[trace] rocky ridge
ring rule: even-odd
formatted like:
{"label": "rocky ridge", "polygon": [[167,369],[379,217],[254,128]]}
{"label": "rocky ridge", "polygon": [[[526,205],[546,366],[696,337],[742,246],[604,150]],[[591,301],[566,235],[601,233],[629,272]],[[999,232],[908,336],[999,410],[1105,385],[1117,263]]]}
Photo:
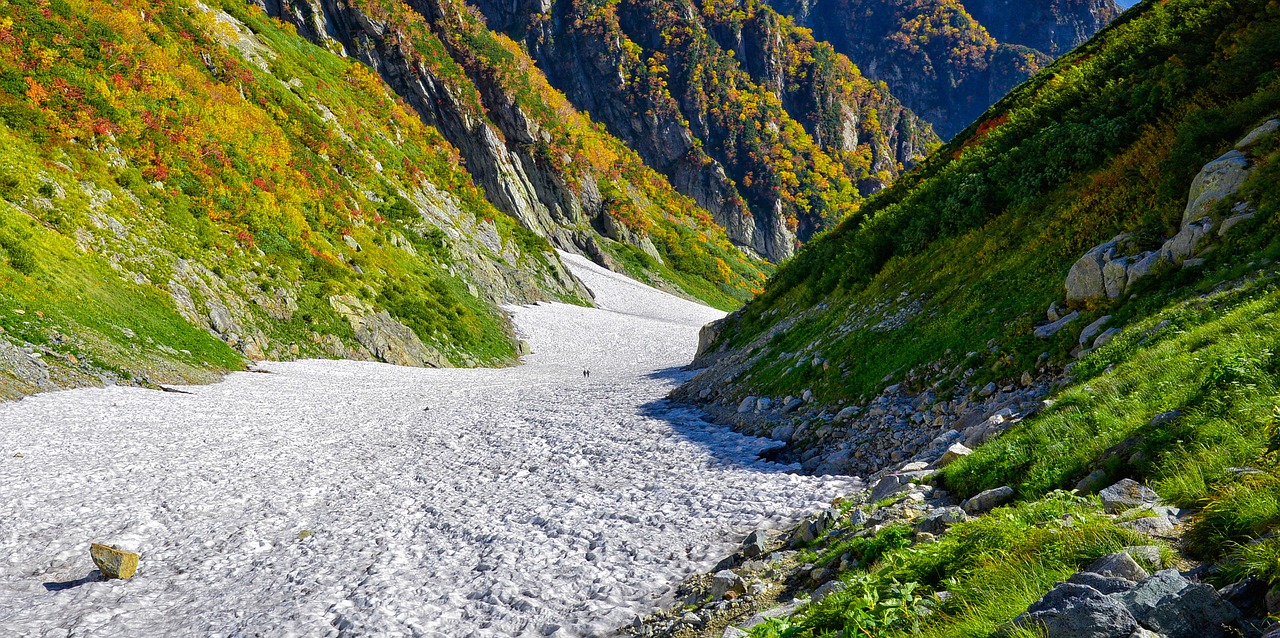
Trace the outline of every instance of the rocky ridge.
{"label": "rocky ridge", "polygon": [[930,0],[926,2],[907,2],[903,0],[775,0],[770,4],[803,26],[813,29],[814,36],[851,58],[869,77],[885,82],[904,103],[932,125],[945,140],[960,132],[1007,92],[1055,58],[1083,42],[1121,13],[1113,0],[1045,0],[1010,2],[1006,0]]}
{"label": "rocky ridge", "polygon": [[937,140],[933,133],[880,85],[869,81],[843,57],[817,42],[766,6],[752,4],[731,9],[708,3],[696,8],[663,1],[625,2],[605,7],[569,0],[531,5],[476,1],[491,26],[522,41],[553,84],[641,155],[647,163],[712,214],[738,246],[777,262],[791,254],[797,244],[848,212],[855,198],[884,187],[894,176],[920,159]]}

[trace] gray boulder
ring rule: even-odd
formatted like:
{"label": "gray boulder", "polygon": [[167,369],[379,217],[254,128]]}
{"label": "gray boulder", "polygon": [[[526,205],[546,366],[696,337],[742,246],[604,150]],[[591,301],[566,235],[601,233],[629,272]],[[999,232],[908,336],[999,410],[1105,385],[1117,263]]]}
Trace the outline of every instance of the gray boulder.
{"label": "gray boulder", "polygon": [[1239,611],[1224,600],[1212,586],[1205,584],[1194,584],[1188,581],[1175,570],[1162,570],[1140,583],[1132,590],[1116,597],[1143,626],[1170,638],[1219,638],[1226,635],[1226,626],[1239,619]]}
{"label": "gray boulder", "polygon": [[1042,629],[1049,638],[1130,638],[1140,627],[1130,611],[1119,601],[1088,586],[1072,583],[1061,583],[1014,620],[1015,624],[1022,627]]}
{"label": "gray boulder", "polygon": [[1124,479],[1100,491],[1099,495],[1107,512],[1115,514],[1136,507],[1144,505],[1154,505],[1159,499],[1158,494],[1149,488],[1131,479]]}
{"label": "gray boulder", "polygon": [[1147,545],[1143,546],[1132,546],[1126,547],[1122,550],[1137,562],[1158,569],[1162,566],[1162,559],[1160,547],[1152,545]]}
{"label": "gray boulder", "polygon": [[955,443],[948,447],[946,451],[933,465],[938,468],[943,468],[958,460],[971,454],[972,450],[961,443]]}
{"label": "gray boulder", "polygon": [[964,510],[958,507],[951,506],[935,509],[917,522],[914,528],[916,532],[937,535],[942,533],[953,524],[965,521],[968,518]]}
{"label": "gray boulder", "polygon": [[1137,280],[1151,275],[1163,264],[1174,265],[1174,261],[1171,253],[1161,250],[1155,250],[1140,253],[1133,258],[1132,262],[1128,264],[1126,287],[1133,285]]}
{"label": "gray boulder", "polygon": [[847,584],[837,580],[832,580],[825,583],[814,590],[811,598],[813,603],[819,603],[828,596],[834,593],[847,589]]}
{"label": "gray boulder", "polygon": [[965,513],[972,515],[981,514],[1011,501],[1014,496],[1014,489],[1008,486],[1003,486],[982,492],[963,502],[961,506]]}
{"label": "gray boulder", "polygon": [[1073,302],[1107,297],[1103,271],[1105,265],[1118,256],[1119,237],[1093,247],[1082,256],[1070,269],[1065,283],[1067,300]]}
{"label": "gray boulder", "polygon": [[1244,153],[1239,150],[1232,150],[1205,165],[1193,180],[1182,222],[1183,227],[1194,221],[1206,216],[1215,203],[1236,194],[1251,172],[1249,162]]}
{"label": "gray boulder", "polygon": [[1221,222],[1217,234],[1220,238],[1224,236],[1234,227],[1242,223],[1250,220],[1254,218],[1255,213],[1251,212],[1247,212],[1228,217]]}
{"label": "gray boulder", "polygon": [[1119,523],[1118,525],[1147,535],[1157,535],[1174,530],[1174,524],[1165,516],[1156,515],[1154,516],[1146,516],[1132,520]]}
{"label": "gray boulder", "polygon": [[910,484],[908,478],[900,475],[892,474],[883,477],[877,481],[871,490],[870,502],[875,503],[890,497],[906,489]]}
{"label": "gray boulder", "polygon": [[1147,571],[1136,562],[1128,553],[1120,552],[1101,557],[1082,571],[1097,574],[1108,577],[1122,578],[1134,582],[1142,581],[1150,576]]}
{"label": "gray boulder", "polygon": [[856,417],[860,410],[857,406],[850,406],[840,410],[834,417],[834,422],[839,423],[843,423]]}
{"label": "gray boulder", "polygon": [[1174,264],[1185,264],[1187,260],[1202,252],[1212,238],[1211,232],[1214,226],[1214,221],[1210,218],[1205,217],[1185,224],[1177,234],[1165,242],[1160,250],[1162,254],[1167,255]]}
{"label": "gray boulder", "polygon": [[753,411],[755,408],[757,397],[753,396],[747,396],[742,400],[737,408],[737,413],[741,414],[745,414]]}
{"label": "gray boulder", "polygon": [[1104,346],[1112,340],[1115,336],[1121,332],[1121,329],[1117,328],[1109,328],[1098,336],[1093,342],[1092,347],[1095,350]]}
{"label": "gray boulder", "polygon": [[730,570],[725,569],[714,574],[711,589],[711,596],[715,599],[723,599],[727,593],[740,594],[746,592],[746,583],[742,577]]}

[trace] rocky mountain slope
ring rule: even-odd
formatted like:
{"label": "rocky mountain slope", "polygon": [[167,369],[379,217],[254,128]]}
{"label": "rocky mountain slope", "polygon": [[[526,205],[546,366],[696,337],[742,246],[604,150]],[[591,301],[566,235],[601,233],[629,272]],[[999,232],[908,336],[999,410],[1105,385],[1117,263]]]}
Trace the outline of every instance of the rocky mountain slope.
{"label": "rocky mountain slope", "polygon": [[[463,69],[415,13],[379,7],[382,23],[353,8],[345,16],[360,28],[361,62],[339,56],[337,43],[317,37],[322,49],[255,7],[234,3],[49,3],[5,0],[0,20],[0,322],[4,396],[103,381],[152,384],[205,379],[248,359],[312,357],[369,358],[407,365],[492,365],[513,361],[520,347],[498,306],[551,299],[589,303],[590,293],[566,271],[551,246],[562,246],[681,294],[730,308],[760,284],[763,265],[737,251],[707,214],[554,92],[512,43],[482,30],[465,36],[487,47]],[[468,78],[488,73],[496,90],[487,96]]]}
{"label": "rocky mountain slope", "polygon": [[[480,0],[476,3],[490,26],[522,41],[553,84],[641,155],[649,165],[670,178],[674,186],[709,211],[737,245],[776,262],[790,255],[797,244],[851,212],[865,195],[883,187],[937,144],[932,131],[879,84],[868,80],[845,58],[760,2],[732,3],[652,0],[609,2],[562,0],[534,5]],[[437,30],[452,27],[434,18]]]}
{"label": "rocky mountain slope", "polygon": [[[676,393],[745,431],[774,438],[787,447],[773,453],[818,473],[857,473],[870,478],[872,510],[907,498],[907,505],[994,498],[1011,507],[962,527],[960,535],[933,546],[919,527],[881,539],[890,524],[841,523],[840,548],[812,560],[862,589],[756,635],[813,635],[867,621],[876,597],[901,596],[904,584],[931,602],[882,635],[988,635],[1020,615],[1079,608],[1090,595],[1054,586],[1132,539],[1098,540],[1119,525],[1176,548],[1177,566],[1191,579],[1213,583],[1251,619],[1268,614],[1260,596],[1280,583],[1275,448],[1275,338],[1280,160],[1280,4],[1267,0],[1172,1],[1135,6],[1101,34],[1019,86],[973,126],[780,269],[755,301],[704,331],[699,375]],[[1090,495],[1125,478],[1147,500],[1104,511],[1108,519],[1088,524],[1099,505]],[[1030,551],[1006,526],[1034,520],[1036,549]],[[1153,611],[1126,606],[1123,614],[1150,630]],[[893,546],[885,560],[862,560],[869,542]],[[1134,591],[1137,578],[1114,592]]]}
{"label": "rocky mountain slope", "polygon": [[885,82],[893,93],[922,118],[931,123],[945,140],[955,136],[1010,90],[1053,59],[1080,44],[1120,14],[1120,8],[1111,0],[773,0],[771,5],[803,26],[812,29],[815,38],[833,45],[837,51],[850,57],[868,77]]}

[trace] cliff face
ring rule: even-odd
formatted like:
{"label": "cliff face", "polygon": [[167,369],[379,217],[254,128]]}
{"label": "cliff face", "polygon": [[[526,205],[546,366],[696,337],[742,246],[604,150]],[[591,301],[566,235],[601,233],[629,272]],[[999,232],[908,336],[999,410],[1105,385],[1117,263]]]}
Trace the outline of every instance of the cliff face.
{"label": "cliff face", "polygon": [[1085,41],[1119,14],[1121,8],[1111,0],[1041,0],[1030,2],[1019,0],[965,0],[963,4],[968,11],[999,42],[1029,47],[1055,57],[1064,54]]}
{"label": "cliff face", "polygon": [[850,57],[869,77],[886,82],[892,92],[947,139],[955,135],[1013,87],[1055,58],[1081,43],[1120,13],[1113,0],[964,0],[772,0],[773,7],[813,30],[815,38],[832,44],[836,50]]}
{"label": "cliff face", "polygon": [[864,195],[882,188],[906,167],[913,165],[936,140],[929,128],[893,98],[883,86],[865,79],[848,60],[771,10],[756,4],[726,7],[656,0],[595,3],[578,0],[561,0],[535,6],[482,0],[476,3],[490,25],[521,39],[553,84],[635,150],[678,189],[709,211],[737,245],[775,261],[789,256],[797,244],[852,210]]}
{"label": "cliff face", "polygon": [[354,57],[371,67],[431,125],[460,150],[467,169],[493,205],[561,249],[585,254],[599,263],[678,293],[701,297],[723,305],[745,297],[763,276],[754,260],[733,250],[703,211],[648,169],[624,144],[603,131],[553,88],[514,41],[490,31],[472,7],[455,0],[415,0],[407,5],[380,0],[287,0],[261,3],[266,12],[294,24],[300,34],[335,51]]}

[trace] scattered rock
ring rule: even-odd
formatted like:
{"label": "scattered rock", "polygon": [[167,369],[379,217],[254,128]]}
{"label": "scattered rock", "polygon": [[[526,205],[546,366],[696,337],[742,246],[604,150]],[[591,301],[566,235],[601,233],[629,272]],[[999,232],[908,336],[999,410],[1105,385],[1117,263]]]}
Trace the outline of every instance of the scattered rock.
{"label": "scattered rock", "polygon": [[1043,630],[1049,638],[1130,638],[1139,627],[1132,613],[1119,601],[1088,586],[1071,583],[1061,583],[1014,620],[1015,625],[1030,628],[1037,627]]}
{"label": "scattered rock", "polygon": [[743,578],[733,571],[725,569],[718,572],[713,576],[711,591],[712,598],[717,599],[721,599],[731,593],[736,595],[745,593],[746,589],[746,584]]}
{"label": "scattered rock", "polygon": [[1098,336],[1093,343],[1091,348],[1095,350],[1104,346],[1110,342],[1113,338],[1121,332],[1121,329],[1117,328],[1109,328]]}
{"label": "scattered rock", "polygon": [[1038,327],[1034,331],[1034,335],[1039,338],[1047,339],[1057,334],[1064,327],[1079,318],[1079,312],[1073,312],[1052,323]]}
{"label": "scattered rock", "polygon": [[1122,512],[1129,509],[1143,505],[1152,505],[1156,503],[1159,497],[1153,490],[1130,479],[1122,479],[1122,480],[1100,491],[1099,495],[1107,512],[1113,514]]}
{"label": "scattered rock", "polygon": [[1118,525],[1147,535],[1158,535],[1165,532],[1171,531],[1174,527],[1173,523],[1167,518],[1163,516],[1145,516],[1129,521],[1118,523]]}
{"label": "scattered rock", "polygon": [[951,506],[934,510],[917,522],[914,528],[916,532],[937,535],[942,533],[953,524],[965,521],[968,518],[964,510],[959,507]]}
{"label": "scattered rock", "polygon": [[742,552],[745,557],[752,558],[760,556],[767,552],[766,543],[766,536],[762,529],[751,532],[744,541],[742,547]]}
{"label": "scattered rock", "polygon": [[848,588],[846,584],[837,580],[832,580],[825,583],[813,591],[812,598],[812,603],[819,603],[828,596]]}
{"label": "scattered rock", "polygon": [[137,570],[140,558],[139,554],[119,549],[115,546],[93,543],[90,549],[91,558],[101,573],[108,579],[128,579],[134,576]]}
{"label": "scattered rock", "polygon": [[1181,417],[1184,413],[1180,410],[1172,410],[1155,415],[1148,423],[1148,427],[1157,427],[1173,421]]}
{"label": "scattered rock", "polygon": [[755,408],[757,397],[753,396],[747,396],[742,400],[737,409],[738,414],[744,414],[752,412]]}
{"label": "scattered rock", "polygon": [[977,515],[1009,502],[1014,498],[1014,489],[1008,486],[1003,486],[982,492],[963,502],[960,507],[969,515]]}

